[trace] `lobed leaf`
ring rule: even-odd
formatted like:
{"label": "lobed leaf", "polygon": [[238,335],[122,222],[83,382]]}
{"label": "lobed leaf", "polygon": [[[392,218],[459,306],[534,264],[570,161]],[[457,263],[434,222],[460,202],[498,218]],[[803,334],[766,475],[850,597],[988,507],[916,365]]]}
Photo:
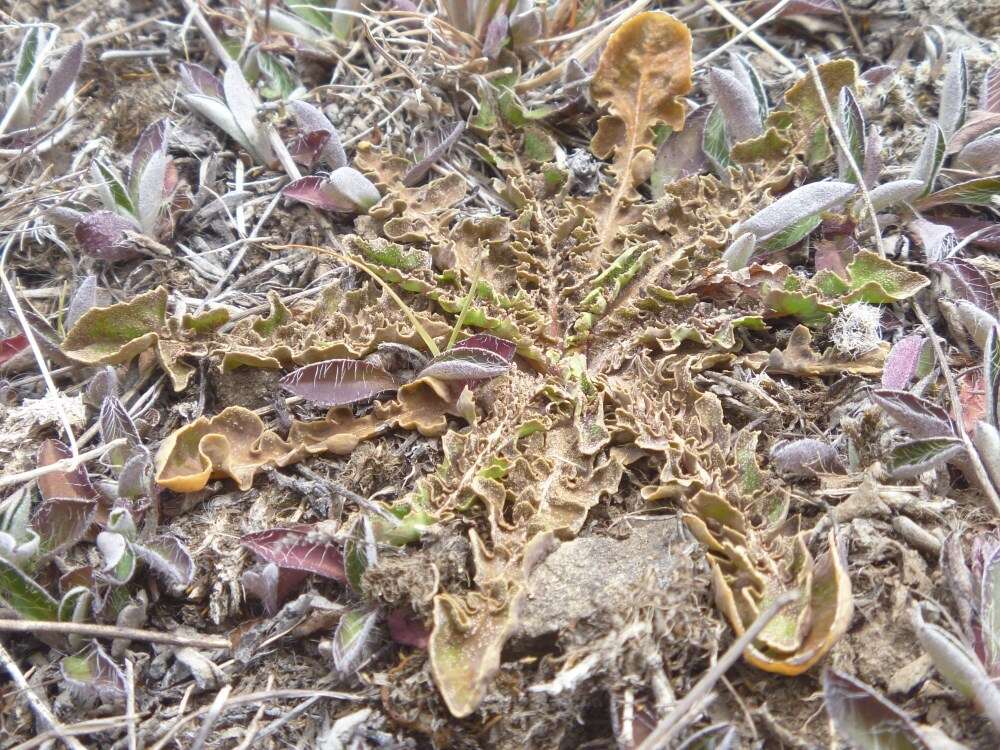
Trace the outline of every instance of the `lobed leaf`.
{"label": "lobed leaf", "polygon": [[844,304],[860,301],[872,304],[886,304],[910,298],[930,283],[929,279],[920,274],[906,269],[868,250],[861,250],[847,266],[851,291],[843,300]]}
{"label": "lobed leaf", "polygon": [[118,364],[129,361],[140,352],[152,346],[158,339],[158,334],[164,329],[166,322],[167,290],[161,286],[154,290],[137,296],[129,301],[87,311],[68,332],[61,346],[62,351],[71,359],[82,364]]}

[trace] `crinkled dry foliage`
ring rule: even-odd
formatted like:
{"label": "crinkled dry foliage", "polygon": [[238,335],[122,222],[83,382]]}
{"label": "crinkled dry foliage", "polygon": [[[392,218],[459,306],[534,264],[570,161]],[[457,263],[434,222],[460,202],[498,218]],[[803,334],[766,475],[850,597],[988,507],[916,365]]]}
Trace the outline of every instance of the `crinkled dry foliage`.
{"label": "crinkled dry foliage", "polygon": [[[335,176],[305,176],[285,196],[334,213],[339,223],[322,223],[328,242],[266,246],[289,257],[308,256],[309,273],[339,273],[317,296],[267,294],[267,311],[247,315],[215,298],[191,313],[165,285],[100,306],[92,283],[56,353],[70,366],[116,366],[118,374],[163,372],[180,399],[154,455],[150,427],[122,406],[116,375],[109,367],[87,389],[101,412],[101,437],[121,436],[99,493],[83,470],[55,472],[39,481],[43,504],[29,519],[30,500],[11,500],[0,517],[0,584],[21,616],[74,622],[145,622],[151,571],[170,593],[229,587],[233,600],[214,621],[239,611],[241,591],[260,601],[269,620],[241,626],[236,660],[244,669],[270,654],[277,637],[326,633],[331,680],[379,688],[385,726],[460,747],[458,719],[474,716],[484,742],[538,745],[519,717],[549,700],[559,738],[576,737],[572,717],[611,695],[609,725],[628,748],[692,685],[716,643],[703,609],[709,601],[735,636],[743,635],[776,598],[798,592],[743,653],[754,680],[795,678],[829,660],[831,650],[857,648],[846,636],[855,614],[851,539],[840,524],[856,517],[817,513],[863,480],[877,497],[899,498],[878,459],[921,451],[906,467],[929,483],[927,471],[951,461],[973,484],[995,470],[995,459],[977,475],[950,415],[922,396],[904,390],[935,388],[924,336],[901,336],[895,348],[879,339],[878,304],[900,311],[938,278],[872,242],[871,209],[902,225],[918,197],[924,209],[980,205],[996,192],[985,177],[933,192],[938,168],[917,166],[905,189],[877,190],[882,164],[878,134],[865,128],[858,67],[849,59],[824,63],[792,84],[772,111],[756,71],[739,55],[731,72],[713,69],[712,102],[692,115],[692,32],[662,10],[631,14],[608,37],[588,87],[599,120],[588,143],[608,175],[589,185],[560,128],[585,105],[575,60],[566,64],[567,104],[534,108],[521,73],[525,40],[540,38],[532,3],[442,3],[450,45],[472,45],[462,71],[479,85],[478,111],[422,157],[403,140],[357,138],[352,166],[327,115],[298,100],[293,157],[307,168],[326,160]],[[638,566],[633,601],[539,625],[531,602],[567,593],[537,588],[556,553],[588,538],[618,544],[633,515],[675,526]],[[276,49],[255,43],[253,68],[230,63],[223,81],[195,65],[185,68],[186,101],[262,164],[274,168],[282,135],[256,108],[256,90],[292,90]],[[941,254],[936,273],[951,280],[957,301],[946,323],[986,350],[987,414],[969,421],[979,446],[995,444],[994,333],[988,341],[973,329],[997,311],[984,271]],[[829,710],[838,730],[855,741],[873,730],[854,714],[905,715],[865,684],[832,670],[825,679]],[[207,500],[206,515],[235,497],[253,507],[210,545],[154,532],[163,518]],[[78,689],[113,703],[122,696],[117,649],[87,648],[61,663]],[[324,59],[323,34],[351,38],[311,5],[273,9],[269,22]],[[884,388],[872,398],[916,440],[891,450],[877,408],[857,394],[881,375]],[[489,179],[432,166],[459,142],[488,168]],[[851,347],[832,321],[862,305],[872,332]],[[604,571],[583,566],[561,572],[568,594],[598,590]],[[829,441],[809,420],[838,408],[843,441]],[[546,34],[574,28],[563,2],[547,17]],[[845,137],[857,174],[829,129],[828,106]],[[213,669],[185,662],[200,685],[216,685]],[[62,443],[44,443],[44,465],[70,454]],[[235,383],[235,398],[213,398],[210,383]],[[296,596],[309,577],[337,603],[315,594]],[[405,28],[417,29],[409,3],[398,3]],[[439,84],[468,86],[453,65]],[[822,383],[844,378],[835,406]],[[921,741],[928,734],[910,722],[898,734]],[[404,650],[376,649],[385,630]],[[218,580],[205,579],[205,561],[219,565]],[[287,496],[308,498],[310,507],[289,508]],[[488,193],[489,214],[471,208]]]}

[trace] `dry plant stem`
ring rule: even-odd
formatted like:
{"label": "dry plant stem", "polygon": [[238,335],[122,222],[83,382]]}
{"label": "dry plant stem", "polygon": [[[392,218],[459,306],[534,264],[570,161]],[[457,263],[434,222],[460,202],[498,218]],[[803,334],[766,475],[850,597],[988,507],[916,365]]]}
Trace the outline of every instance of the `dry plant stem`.
{"label": "dry plant stem", "polygon": [[190,746],[191,750],[202,750],[210,732],[217,720],[225,704],[232,689],[232,685],[225,685],[219,692],[210,706],[206,717],[194,740]]}
{"label": "dry plant stem", "polygon": [[[287,689],[281,690],[267,691],[240,695],[226,701],[225,707],[253,704],[268,700],[273,700],[322,697],[348,701],[362,701],[362,696],[353,694],[322,690]],[[163,750],[183,726],[209,712],[210,706],[198,710],[189,715],[178,718],[168,731],[150,750]]]}
{"label": "dry plant stem", "polygon": [[746,33],[748,39],[761,49],[770,55],[792,73],[798,73],[798,68],[789,59],[757,33],[749,29],[747,25],[728,9],[716,0],[706,0],[704,1],[724,19],[742,32]]}
{"label": "dry plant stem", "polygon": [[53,633],[71,635],[80,635],[86,637],[123,639],[207,649],[231,649],[231,644],[228,638],[216,636],[187,636],[179,634],[113,626],[67,622],[33,621],[19,620],[0,620],[0,632],[37,633]]}
{"label": "dry plant stem", "polygon": [[136,750],[137,746],[136,727],[134,666],[131,659],[125,658],[125,668],[127,689],[126,702],[127,724],[127,734],[129,750]]}
{"label": "dry plant stem", "polygon": [[[126,725],[129,717],[122,716],[103,718],[87,720],[66,725],[61,727],[64,734],[69,737],[108,731]],[[38,734],[32,738],[14,746],[5,748],[5,750],[32,750],[36,748],[46,746],[51,741],[59,738],[57,734],[51,730],[47,730]]]}
{"label": "dry plant stem", "polygon": [[[261,721],[265,708],[262,702],[248,726],[247,731],[243,739],[240,743],[234,750],[249,750],[253,745],[259,730]],[[270,691],[273,687],[274,681],[274,676],[272,673],[268,678],[266,690]]]}
{"label": "dry plant stem", "polygon": [[54,716],[44,699],[35,692],[5,647],[0,643],[0,660],[16,686],[20,694],[24,696],[37,718],[39,723],[52,731],[64,745],[72,750],[87,750],[77,739],[63,733],[62,726]]}
{"label": "dry plant stem", "polygon": [[946,382],[950,402],[955,413],[954,418],[960,437],[964,445],[974,472],[996,515],[1000,518],[1000,497],[988,474],[977,450],[965,430],[962,407],[957,388],[939,338],[928,318],[918,303],[914,300],[912,306],[930,341]]}
{"label": "dry plant stem", "polygon": [[754,33],[759,28],[769,22],[779,14],[792,0],[780,0],[782,1],[775,5],[748,27],[744,26],[737,35],[731,38],[699,60],[694,63],[695,68],[701,67],[728,49],[728,48]]}
{"label": "dry plant stem", "polygon": [[[206,39],[214,54],[224,66],[235,63],[220,41],[202,13],[197,0],[184,0],[184,4],[191,15],[196,25]],[[292,179],[299,179],[301,174],[284,143],[275,129],[269,125],[264,125],[271,146],[282,167]],[[260,102],[254,92],[255,105],[260,109]]]}
{"label": "dry plant stem", "polygon": [[[53,399],[53,405],[59,415],[71,452],[75,457],[78,453],[78,447],[69,417],[60,399],[60,393],[55,384],[36,339],[33,330],[28,322],[15,292],[6,275],[6,261],[15,236],[12,232],[5,243],[0,260],[0,281],[31,349],[44,380],[49,397]],[[5,486],[0,477],[0,487]]]}
{"label": "dry plant stem", "polygon": [[650,0],[638,0],[623,11],[589,40],[569,54],[555,67],[536,77],[519,83],[514,87],[516,92],[521,93],[541,87],[558,80],[570,60],[584,61],[600,49],[615,30],[626,21],[643,10],[650,4]]}
{"label": "dry plant stem", "polygon": [[886,257],[885,249],[876,211],[872,203],[870,194],[864,183],[864,178],[860,167],[852,154],[834,114],[817,68],[812,58],[807,56],[806,60],[817,92],[825,113],[838,144],[848,162],[857,181],[873,225],[873,231],[879,256],[882,258]]}
{"label": "dry plant stem", "polygon": [[52,464],[16,474],[0,477],[0,488],[23,483],[54,472],[68,472],[72,471],[85,462],[102,456],[111,449],[124,445],[128,441],[124,438],[120,438],[98,447],[70,458],[63,459]]}
{"label": "dry plant stem", "polygon": [[698,682],[682,700],[678,702],[671,714],[662,719],[637,750],[653,750],[667,746],[673,736],[682,728],[693,719],[694,710],[764,628],[782,608],[798,599],[798,592],[793,590],[780,595],[727,650],[719,660]]}

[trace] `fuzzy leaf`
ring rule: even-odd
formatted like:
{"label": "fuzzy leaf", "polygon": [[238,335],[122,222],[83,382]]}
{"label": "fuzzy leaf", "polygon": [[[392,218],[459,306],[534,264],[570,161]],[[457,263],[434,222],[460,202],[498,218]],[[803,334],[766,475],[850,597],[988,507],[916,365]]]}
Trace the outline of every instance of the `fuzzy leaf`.
{"label": "fuzzy leaf", "polygon": [[727,248],[722,255],[722,259],[726,266],[731,271],[737,271],[747,266],[756,249],[756,237],[749,231],[738,236]]}
{"label": "fuzzy leaf", "polygon": [[847,268],[852,292],[844,299],[845,303],[861,301],[873,304],[886,304],[909,298],[930,283],[929,279],[920,274],[906,269],[866,249],[856,255]]}
{"label": "fuzzy leaf", "polygon": [[30,345],[27,336],[23,334],[18,334],[14,336],[0,340],[0,365],[4,364],[22,352],[30,348]]}
{"label": "fuzzy leaf", "polygon": [[128,174],[128,191],[133,198],[139,195],[144,172],[151,159],[155,154],[160,153],[166,154],[169,124],[169,120],[165,118],[148,125],[141,133],[132,152]]}
{"label": "fuzzy leaf", "polygon": [[922,351],[927,341],[924,336],[914,334],[899,340],[892,348],[885,362],[881,382],[883,389],[902,390],[908,385],[916,374]]}
{"label": "fuzzy leaf", "polygon": [[116,394],[108,394],[102,403],[100,412],[99,423],[102,441],[106,444],[121,438],[126,439],[126,444],[112,451],[107,455],[113,465],[121,466],[136,452],[144,450],[142,440],[131,417]]}
{"label": "fuzzy leaf", "polygon": [[70,300],[64,320],[64,325],[67,330],[71,329],[86,312],[97,305],[98,297],[97,276],[92,274],[84,278],[77,288]]}
{"label": "fuzzy leaf", "polygon": [[185,94],[183,99],[193,110],[222,130],[254,157],[263,161],[263,155],[258,154],[253,143],[243,131],[225,101],[216,97],[197,94]]}
{"label": "fuzzy leaf", "polygon": [[91,174],[102,195],[102,200],[107,210],[118,214],[125,218],[135,220],[138,215],[130,193],[125,183],[113,169],[99,160],[95,160],[91,166]]}
{"label": "fuzzy leaf", "polygon": [[821,212],[826,211],[844,202],[857,190],[857,185],[845,182],[825,181],[804,185],[788,193],[741,224],[733,233],[751,232],[760,240],[765,239]]}
{"label": "fuzzy leaf", "polygon": [[327,178],[316,176],[303,177],[290,183],[283,191],[286,196],[323,210],[348,213],[364,213],[381,199],[378,189],[358,171],[348,166],[336,170]]}
{"label": "fuzzy leaf", "polygon": [[96,641],[90,648],[80,654],[63,658],[60,665],[63,678],[73,687],[87,694],[96,696],[104,703],[120,703],[125,699],[127,688],[126,676]]}
{"label": "fuzzy leaf", "polygon": [[650,177],[652,192],[655,199],[663,196],[666,185],[679,178],[701,172],[707,165],[706,158],[702,147],[705,124],[709,111],[708,107],[702,107],[688,115],[684,129],[678,133],[673,133],[663,140],[657,149]]}
{"label": "fuzzy leaf", "polygon": [[959,183],[930,194],[917,201],[915,205],[922,210],[935,206],[946,204],[955,204],[975,206],[994,206],[994,199],[1000,196],[1000,176],[993,176],[974,179]]}
{"label": "fuzzy leaf", "polygon": [[[410,187],[416,185],[423,179],[430,170],[451,148],[459,139],[466,127],[464,122],[458,122],[444,139],[423,158],[407,171],[402,178],[403,186]],[[550,159],[540,159],[537,161],[547,161]]]}
{"label": "fuzzy leaf", "polygon": [[226,104],[240,130],[252,147],[252,151],[258,158],[267,164],[275,160],[269,142],[257,115],[257,98],[247,81],[239,65],[231,61],[226,67],[223,76],[223,86]]}
{"label": "fuzzy leaf", "polygon": [[813,477],[818,473],[838,473],[843,471],[843,465],[835,448],[824,441],[808,438],[804,438],[778,445],[771,453],[770,459],[776,470],[785,476]]}
{"label": "fuzzy leaf", "polygon": [[757,99],[754,92],[743,85],[735,75],[721,68],[711,68],[709,72],[709,83],[717,105],[723,115],[726,133],[731,143],[738,143],[759,136],[762,131],[761,117]]}
{"label": "fuzzy leaf", "polygon": [[871,189],[876,185],[881,174],[883,166],[882,159],[882,139],[877,127],[873,124],[869,129],[862,168],[863,179],[865,186]]}
{"label": "fuzzy leaf", "polygon": [[58,607],[58,621],[63,622],[84,622],[87,618],[91,601],[93,597],[89,587],[77,585],[73,587],[61,597]]}
{"label": "fuzzy leaf", "polygon": [[980,109],[989,112],[1000,113],[1000,62],[995,62],[991,66],[984,75],[981,86],[980,95]]}
{"label": "fuzzy leaf", "polygon": [[84,253],[103,260],[113,262],[134,258],[140,255],[133,243],[129,241],[127,233],[134,231],[138,228],[133,222],[112,211],[98,211],[87,215],[75,226],[74,235]]}
{"label": "fuzzy leaf", "polygon": [[915,438],[950,438],[956,435],[955,427],[949,415],[944,409],[921,397],[904,391],[877,390],[872,393],[875,401],[898,425],[906,430]]}
{"label": "fuzzy leaf", "polygon": [[222,82],[207,69],[200,65],[191,63],[181,63],[178,68],[181,81],[188,93],[197,94],[216,98],[223,102],[225,96]]}
{"label": "fuzzy leaf", "polygon": [[105,562],[102,570],[110,580],[119,585],[127,583],[131,580],[135,572],[136,564],[136,556],[129,542],[122,534],[112,531],[102,531],[97,535],[96,542],[97,546]]}
{"label": "fuzzy leaf", "polygon": [[421,649],[427,649],[430,637],[430,631],[424,624],[404,610],[398,609],[388,612],[385,619],[392,639],[398,643]]}
{"label": "fuzzy leaf", "polygon": [[961,439],[944,437],[914,440],[900,445],[893,449],[887,462],[887,469],[894,478],[913,478],[927,471],[944,465],[950,460],[964,453],[965,447]]}
{"label": "fuzzy leaf", "polygon": [[988,314],[996,317],[999,311],[996,300],[988,280],[979,268],[967,260],[956,257],[952,257],[931,265],[934,269],[943,273],[947,280],[951,297],[964,300],[975,305]]}
{"label": "fuzzy leaf", "polygon": [[936,124],[932,123],[929,127],[922,147],[910,175],[911,179],[919,180],[923,183],[925,195],[932,190],[944,160],[946,149],[946,138],[941,128]]}
{"label": "fuzzy leaf", "polygon": [[[781,230],[761,240],[761,249],[765,252],[773,252],[791,247],[804,239],[822,223],[822,214],[814,214],[800,219]],[[746,233],[754,236],[751,232]]]}
{"label": "fuzzy leaf", "polygon": [[725,130],[725,120],[720,106],[713,106],[708,112],[705,122],[702,137],[701,149],[717,173],[723,173],[726,168],[732,164],[732,160]]}
{"label": "fuzzy leaf", "polygon": [[346,583],[346,575],[343,556],[339,547],[332,543],[322,532],[307,524],[299,524],[288,527],[276,528],[244,535],[241,539],[241,543],[265,561],[274,563],[283,568],[309,572]]}
{"label": "fuzzy leaf", "polygon": [[869,192],[872,205],[876,212],[899,204],[913,201],[924,193],[924,184],[921,180],[909,179],[891,181],[876,187]]}
{"label": "fuzzy leaf", "polygon": [[[95,516],[98,495],[90,481],[85,467],[81,465],[71,471],[53,471],[39,477],[37,482],[43,501],[32,518],[32,527],[39,535],[41,550],[47,556],[54,555],[72,546],[84,537]],[[37,461],[39,466],[47,466],[72,456],[68,447],[56,440],[49,439],[43,442],[39,449]]]}
{"label": "fuzzy leaf", "polygon": [[735,52],[730,52],[730,69],[744,87],[753,92],[757,105],[758,119],[762,121],[767,116],[769,108],[766,90],[756,70],[743,55]]}
{"label": "fuzzy leaf", "polygon": [[[866,151],[866,127],[863,114],[857,101],[851,89],[845,86],[840,92],[839,103],[839,110],[840,126],[850,153],[855,163],[860,169],[864,163]],[[841,150],[837,150],[839,178],[846,182],[856,182],[857,178],[847,159]]]}
{"label": "fuzzy leaf", "polygon": [[151,539],[133,542],[132,546],[135,553],[154,571],[170,582],[186,586],[190,584],[194,576],[194,563],[188,550],[176,537],[169,535],[161,535]]}
{"label": "fuzzy leaf", "polygon": [[508,363],[512,361],[516,350],[516,346],[513,342],[488,334],[474,334],[454,345],[453,350],[460,349],[482,349],[487,350],[500,357]]}
{"label": "fuzzy leaf", "polygon": [[361,662],[368,650],[378,617],[377,610],[348,610],[341,616],[333,637],[332,655],[335,669],[342,674],[347,674],[354,670]]}
{"label": "fuzzy leaf", "polygon": [[510,361],[502,356],[488,349],[465,347],[456,347],[437,356],[419,373],[418,377],[432,377],[446,381],[477,381],[491,379],[507,372],[510,368]]}
{"label": "fuzzy leaf", "polygon": [[994,324],[989,330],[983,350],[983,376],[985,383],[986,397],[985,416],[987,421],[994,426],[1000,428],[1000,329]]}
{"label": "fuzzy leaf", "polygon": [[[809,16],[837,15],[841,12],[836,0],[792,0],[779,10],[778,16],[804,15]],[[750,7],[749,12],[756,17],[761,16],[778,4],[779,0],[759,0]]]}
{"label": "fuzzy leaf", "polygon": [[867,685],[850,676],[832,669],[827,669],[823,675],[823,692],[826,709],[839,736],[859,750],[930,750],[919,737],[917,727],[910,718],[897,707]]}
{"label": "fuzzy leaf", "polygon": [[283,388],[289,392],[321,405],[330,406],[345,405],[372,398],[380,394],[395,391],[400,385],[393,376],[380,367],[363,361],[342,359],[334,359],[302,367],[286,376],[280,382]]}
{"label": "fuzzy leaf", "polygon": [[42,587],[8,560],[0,556],[0,601],[13,610],[23,619],[42,621],[54,621],[58,619],[58,602]]}
{"label": "fuzzy leaf", "polygon": [[158,237],[158,227],[165,200],[165,181],[167,176],[168,162],[166,151],[166,137],[164,133],[159,148],[151,152],[136,175],[133,196],[140,227],[147,236],[154,238]]}
{"label": "fuzzy leaf", "polygon": [[961,168],[970,170],[981,174],[1000,171],[1000,132],[992,131],[990,133],[974,140],[963,147],[956,157],[956,165]]}
{"label": "fuzzy leaf", "polygon": [[36,102],[32,115],[32,119],[35,124],[39,124],[46,115],[70,89],[74,83],[82,66],[85,46],[81,40],[72,45],[60,60],[55,69],[49,76],[44,93]]}
{"label": "fuzzy leaf", "polygon": [[328,137],[320,150],[321,158],[330,169],[337,169],[348,166],[348,160],[336,129],[323,112],[318,108],[301,100],[293,100],[288,103],[288,107],[294,116],[301,131],[307,135],[317,132],[327,133]]}
{"label": "fuzzy leaf", "polygon": [[278,613],[281,604],[298,588],[309,574],[305,572],[281,567],[271,562],[258,565],[244,572],[240,581],[247,592],[262,602],[265,611],[270,617]]}
{"label": "fuzzy leaf", "polygon": [[967,108],[968,84],[968,71],[964,53],[960,50],[951,56],[951,60],[941,89],[938,122],[947,142],[960,127],[965,119]]}

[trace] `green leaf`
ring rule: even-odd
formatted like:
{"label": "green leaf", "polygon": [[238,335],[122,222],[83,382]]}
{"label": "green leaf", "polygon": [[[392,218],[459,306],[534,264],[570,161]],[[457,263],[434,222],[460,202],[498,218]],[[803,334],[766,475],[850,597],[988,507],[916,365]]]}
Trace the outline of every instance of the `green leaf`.
{"label": "green leaf", "polygon": [[703,138],[702,147],[705,154],[716,171],[721,173],[732,164],[729,147],[726,135],[724,118],[721,110],[718,106],[714,106],[706,121]]}
{"label": "green leaf", "polygon": [[24,83],[35,64],[38,48],[38,44],[40,33],[40,28],[32,25],[28,30],[22,42],[19,52],[16,72],[15,75],[15,81],[19,86]]}
{"label": "green leaf", "polygon": [[915,202],[917,208],[924,209],[945,204],[956,204],[976,206],[993,206],[995,197],[1000,196],[1000,176],[991,176],[978,178],[956,184],[933,193]]}
{"label": "green leaf", "polygon": [[957,438],[946,438],[942,437],[911,441],[900,445],[893,449],[887,462],[887,468],[894,477],[907,478],[914,477],[933,468],[944,465],[947,461],[960,455],[965,449],[961,440]]}
{"label": "green leaf", "polygon": [[154,290],[137,296],[129,301],[102,308],[92,308],[85,313],[69,331],[61,346],[62,351],[74,361],[84,364],[117,364],[129,361],[140,352],[152,346],[157,340],[166,323],[167,290],[161,286]]}
{"label": "green leaf", "polygon": [[873,304],[886,304],[909,298],[930,283],[929,279],[918,273],[911,271],[868,250],[860,251],[847,267],[852,292],[842,300],[846,303],[861,301]]}
{"label": "green leaf", "polygon": [[105,207],[129,218],[136,218],[138,213],[126,186],[124,182],[113,169],[98,160],[94,161],[100,179],[104,181],[104,186],[111,198],[111,203]]}
{"label": "green leaf", "polygon": [[799,242],[811,233],[822,221],[822,215],[818,213],[802,218],[764,240],[758,245],[762,251],[773,252],[787,248]]}
{"label": "green leaf", "polygon": [[322,0],[296,0],[287,4],[288,9],[307,23],[324,32],[332,32],[332,19],[331,14],[325,13],[317,9],[328,7]]}
{"label": "green leaf", "polygon": [[[263,77],[265,82],[260,91],[264,98],[274,100],[287,99],[297,87],[296,81],[279,59],[273,55],[263,52],[258,49],[248,59],[246,72],[248,79],[252,77],[256,78]],[[252,71],[255,66],[257,71]],[[257,73],[256,77],[251,75]]]}
{"label": "green leaf", "polygon": [[86,618],[92,596],[91,590],[85,586],[75,586],[64,594],[58,605],[58,621],[63,622],[83,622]]}
{"label": "green leaf", "polygon": [[807,294],[800,291],[793,290],[773,289],[768,292],[765,298],[766,308],[777,316],[790,316],[798,319],[807,326],[815,328],[826,324],[831,314],[836,312],[836,308],[823,302],[817,294]]}
{"label": "green leaf", "polygon": [[0,601],[12,609],[25,619],[39,621],[58,621],[58,602],[40,585],[6,559],[0,558]]}
{"label": "green leaf", "polygon": [[[851,156],[855,164],[860,169],[864,161],[866,146],[866,129],[864,117],[856,98],[849,87],[844,87],[841,91],[839,100],[841,128]],[[849,182],[857,182],[857,177],[843,153],[838,152],[838,162],[840,179]]]}
{"label": "green leaf", "polygon": [[944,133],[937,124],[932,123],[929,127],[922,147],[910,175],[912,179],[921,180],[925,185],[924,194],[930,193],[943,163],[946,149],[946,141]]}

